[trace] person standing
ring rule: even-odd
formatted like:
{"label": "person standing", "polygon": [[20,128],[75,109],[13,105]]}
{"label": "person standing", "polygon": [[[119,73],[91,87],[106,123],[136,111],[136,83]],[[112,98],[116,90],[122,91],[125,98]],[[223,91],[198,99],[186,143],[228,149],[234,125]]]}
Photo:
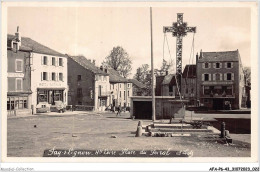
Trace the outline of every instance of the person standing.
{"label": "person standing", "polygon": [[121,114],[121,104],[119,104],[118,108],[117,117],[118,115],[121,116],[120,112]]}

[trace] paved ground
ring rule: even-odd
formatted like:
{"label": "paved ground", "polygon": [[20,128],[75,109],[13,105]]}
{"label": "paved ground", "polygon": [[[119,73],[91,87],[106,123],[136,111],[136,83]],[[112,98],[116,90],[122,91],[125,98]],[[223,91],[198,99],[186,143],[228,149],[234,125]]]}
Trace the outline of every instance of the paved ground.
{"label": "paved ground", "polygon": [[[195,135],[191,137],[134,137],[138,122],[138,120],[129,119],[129,113],[125,113],[118,117],[111,113],[102,113],[69,112],[62,114],[56,113],[26,117],[14,117],[8,119],[8,131],[7,136],[8,152],[8,156],[13,157],[39,157],[43,156],[43,150],[54,148],[59,149],[68,149],[72,148],[79,149],[91,149],[89,150],[104,149],[121,150],[126,148],[136,150],[141,150],[168,149],[180,151],[181,150],[192,150],[195,157],[246,157],[250,156],[251,147],[249,143],[245,142],[241,142],[241,139],[234,140],[234,145],[227,145],[215,140],[213,135]],[[244,141],[250,140],[250,134],[244,137]],[[148,124],[152,121],[144,120],[144,124]],[[111,138],[111,136],[115,136],[118,138]],[[36,129],[33,125],[37,125]],[[239,135],[235,135],[240,139]]]}

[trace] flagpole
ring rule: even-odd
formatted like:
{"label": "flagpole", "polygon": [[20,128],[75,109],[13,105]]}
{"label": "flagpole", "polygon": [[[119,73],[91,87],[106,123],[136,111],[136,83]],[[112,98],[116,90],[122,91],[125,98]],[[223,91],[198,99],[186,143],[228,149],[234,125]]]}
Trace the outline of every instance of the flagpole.
{"label": "flagpole", "polygon": [[150,16],[151,32],[151,65],[152,81],[152,120],[154,121],[156,120],[155,111],[155,92],[154,77],[154,72],[153,57],[153,38],[152,23],[152,7],[150,7]]}

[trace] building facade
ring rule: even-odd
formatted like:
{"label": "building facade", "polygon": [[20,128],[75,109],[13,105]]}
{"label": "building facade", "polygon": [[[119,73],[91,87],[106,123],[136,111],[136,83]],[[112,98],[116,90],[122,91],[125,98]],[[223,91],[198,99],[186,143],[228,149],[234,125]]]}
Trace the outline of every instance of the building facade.
{"label": "building facade", "polygon": [[[16,71],[21,71],[20,74],[16,74],[14,75],[21,77],[22,75],[26,76],[22,79],[16,78],[16,87],[23,90],[31,91],[31,96],[28,97],[28,99],[24,98],[18,101],[24,101],[23,106],[32,111],[31,113],[34,114],[38,112],[46,112],[50,111],[52,106],[55,106],[55,102],[60,101],[67,105],[67,59],[65,55],[60,53],[45,46],[27,37],[22,37],[18,30],[15,35],[8,35],[9,44],[11,45],[11,49],[15,50],[15,47],[20,47],[19,49],[20,51],[15,52],[8,51],[8,56],[17,58],[15,63],[16,65]],[[13,79],[9,79],[10,83],[10,90],[12,90],[11,85]],[[12,60],[9,64],[10,68],[9,69],[11,73]],[[12,108],[12,99],[9,107]],[[25,50],[28,52],[20,53]],[[20,70],[22,65],[23,70]],[[11,76],[15,76],[12,74],[8,75]]]}
{"label": "building facade", "polygon": [[85,108],[81,110],[89,110],[104,111],[108,105],[109,101],[108,99],[110,94],[109,86],[109,76],[106,70],[96,67],[94,63],[82,56],[68,56],[68,78],[69,90],[68,101],[69,105],[81,107],[81,106]]}
{"label": "building facade", "polygon": [[146,86],[142,83],[135,79],[129,79],[129,82],[133,83],[132,84],[132,90],[133,94],[131,95],[136,96],[145,96],[146,90]]}
{"label": "building facade", "polygon": [[183,99],[188,100],[188,105],[192,106],[196,106],[196,79],[196,65],[186,65],[183,72],[182,76],[182,80],[181,83],[182,87],[181,91],[182,93]]}
{"label": "building facade", "polygon": [[166,75],[162,76],[157,76],[156,79],[156,86],[155,90],[156,96],[171,96],[175,98],[177,96],[179,96],[179,89],[176,84],[176,78],[174,74],[168,74],[168,72],[167,71]]}
{"label": "building facade", "polygon": [[31,52],[30,54],[31,49],[27,47],[21,46],[21,37],[18,29],[16,35],[8,35],[7,38],[7,112],[9,116],[16,115],[14,116],[23,115],[31,115],[32,113],[31,104],[32,96],[30,76],[30,60]]}
{"label": "building facade", "polygon": [[200,105],[208,107],[210,109],[216,110],[225,109],[239,109],[245,106],[246,102],[245,85],[245,81],[242,64],[239,52],[238,50],[234,51],[214,52],[200,52],[200,55],[196,55],[197,77],[197,99]]}
{"label": "building facade", "polygon": [[129,107],[129,109],[131,105],[131,101],[130,97],[131,97],[133,93],[132,84],[128,79],[122,77],[118,72],[113,69],[109,68],[111,69],[108,69],[109,77],[110,88],[110,92],[111,92],[109,100],[109,104],[113,106],[117,106],[121,105],[121,107]]}

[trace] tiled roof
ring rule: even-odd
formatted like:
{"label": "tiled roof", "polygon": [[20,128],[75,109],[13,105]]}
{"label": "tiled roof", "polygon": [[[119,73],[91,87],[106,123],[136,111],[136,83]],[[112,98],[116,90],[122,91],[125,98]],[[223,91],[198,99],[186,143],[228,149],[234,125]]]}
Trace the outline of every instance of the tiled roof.
{"label": "tiled roof", "polygon": [[[32,52],[44,54],[48,55],[52,55],[57,56],[66,57],[66,55],[58,52],[47,47],[35,41],[30,38],[26,37],[21,37],[21,50],[31,50]],[[7,37],[7,47],[11,47],[11,42],[15,37],[14,35],[8,34]]]}
{"label": "tiled roof", "polygon": [[[163,85],[168,85],[172,82],[175,84],[176,83],[175,80],[175,75],[174,74],[170,74],[165,76],[163,81],[162,84]],[[172,81],[172,80],[173,80],[174,81]]]}
{"label": "tiled roof", "polygon": [[118,72],[118,71],[115,70],[111,68],[108,69],[109,77],[109,81],[112,82],[121,83],[125,83],[129,82],[128,79],[125,78],[121,76]]}
{"label": "tiled roof", "polygon": [[92,72],[96,74],[108,75],[109,74],[101,70],[92,63],[91,62],[91,61],[87,59],[83,56],[69,56],[68,54],[68,58],[70,58],[86,69],[91,71]]}
{"label": "tiled roof", "polygon": [[182,75],[182,78],[196,78],[196,65],[186,65]]}
{"label": "tiled roof", "polygon": [[239,61],[239,54],[238,50],[234,50],[236,51],[230,51],[214,52],[201,52],[202,54],[202,59],[201,56],[198,60],[199,62],[203,62],[207,61],[210,62],[227,61]]}
{"label": "tiled roof", "polygon": [[137,80],[135,79],[129,79],[129,81],[135,85],[140,88],[145,88],[145,85]]}

